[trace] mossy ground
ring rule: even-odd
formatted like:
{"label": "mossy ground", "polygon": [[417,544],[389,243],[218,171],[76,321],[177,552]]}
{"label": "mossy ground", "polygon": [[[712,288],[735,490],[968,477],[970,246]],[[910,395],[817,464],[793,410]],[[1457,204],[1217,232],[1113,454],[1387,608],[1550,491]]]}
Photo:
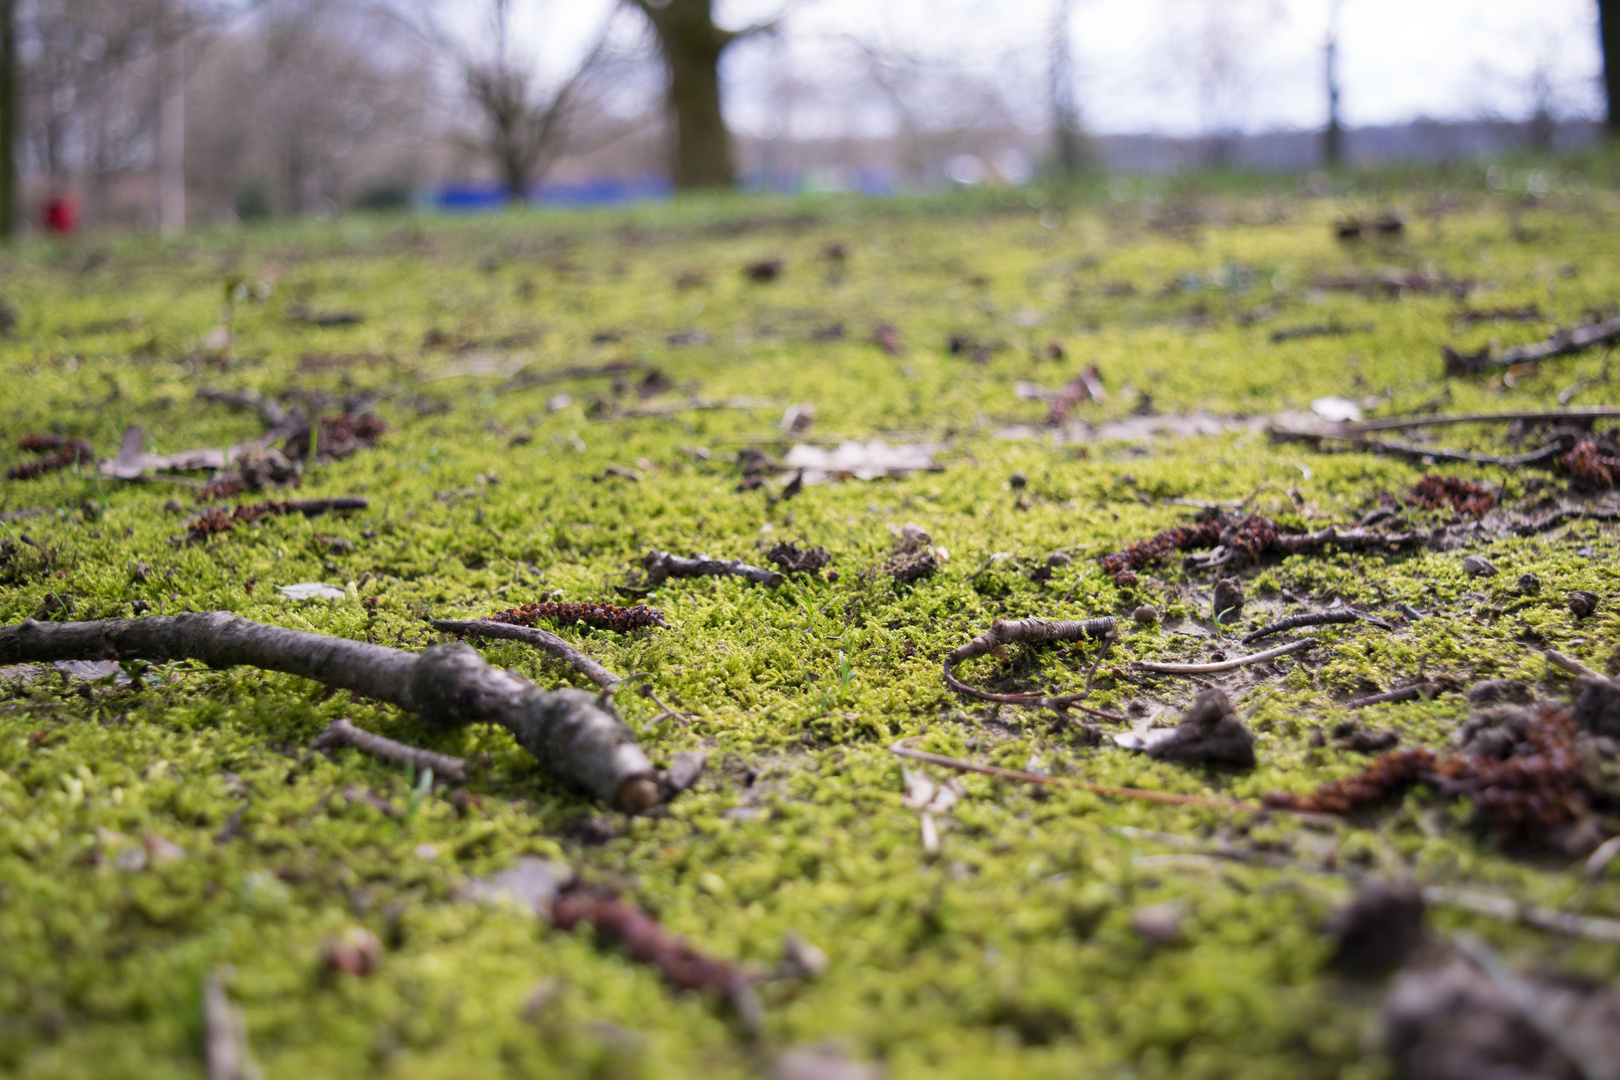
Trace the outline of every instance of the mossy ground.
{"label": "mossy ground", "polygon": [[[1620,592],[1612,530],[1592,524],[1478,546],[1502,574],[1467,580],[1457,554],[1297,557],[1248,571],[1250,596],[1413,604],[1432,616],[1395,631],[1330,626],[1313,659],[1234,684],[1261,761],[1247,774],[1190,769],[1083,742],[1049,715],[977,707],[945,691],[939,661],[996,617],[1125,615],[1147,600],[1173,629],[1127,627],[1118,658],[1201,657],[1211,581],[1167,565],[1124,590],[1097,570],[1094,557],[1190,517],[1173,499],[1239,499],[1268,484],[1259,504],[1296,525],[1349,519],[1423,474],[1417,464],[1270,444],[1258,434],[1085,446],[1001,435],[1043,421],[1046,406],[1014,394],[1021,379],[1055,388],[1095,361],[1111,394],[1084,419],[1124,417],[1148,394],[1160,412],[1274,413],[1328,394],[1386,397],[1382,410],[1544,408],[1568,385],[1609,376],[1602,353],[1555,361],[1508,383],[1443,379],[1438,346],[1539,338],[1549,324],[1452,331],[1456,301],[1444,292],[1379,299],[1309,290],[1313,273],[1386,264],[1475,280],[1474,306],[1536,305],[1562,323],[1620,298],[1620,199],[1592,166],[1549,163],[1529,196],[1464,177],[1327,198],[1131,187],[1122,200],[1031,206],[1022,195],[958,203],[701,203],[599,215],[520,214],[460,222],[360,218],[267,231],[26,247],[0,261],[0,290],[21,317],[0,356],[10,389],[0,441],[58,428],[113,454],[126,424],[143,424],[156,451],[226,445],[260,433],[256,417],[194,399],[198,386],[376,392],[391,430],[377,449],[307,471],[301,496],[365,495],[372,509],[350,517],[272,518],[195,545],[174,545],[173,488],[99,480],[89,468],[3,485],[4,509],[49,508],[3,527],[34,539],[0,588],[0,623],[31,617],[54,592],[81,618],[225,608],[266,622],[414,648],[434,639],[422,617],[475,616],[536,599],[610,600],[646,546],[760,560],[759,542],[798,537],[831,550],[839,581],[800,578],[774,592],[734,579],[667,582],[653,598],[676,628],[629,635],[562,630],[614,670],[641,673],[686,722],[627,692],[618,703],[655,760],[706,747],[711,770],[659,817],[623,820],[547,777],[501,732],[431,733],[411,717],[289,676],[171,664],[141,688],[45,676],[9,685],[0,712],[0,1070],[25,1077],[201,1076],[200,979],[223,964],[267,1077],[734,1076],[758,1074],[780,1047],[831,1040],[897,1076],[1381,1077],[1377,992],[1325,974],[1322,923],[1347,886],[1332,875],[1189,860],[1121,826],[1189,836],[1225,835],[1353,868],[1384,868],[1598,914],[1620,915],[1620,876],[1589,886],[1565,861],[1507,851],[1419,793],[1362,827],[1330,831],[966,777],[936,859],[925,855],[889,744],[911,735],[925,748],[1113,784],[1250,798],[1351,773],[1367,759],[1308,739],[1346,716],[1340,701],[1416,674],[1519,675],[1560,694],[1524,629],[1602,668],[1620,627],[1616,604],[1579,623],[1562,606],[1567,589]],[[830,957],[820,980],[764,983],[765,1033],[750,1040],[714,1001],[670,993],[656,975],[590,940],[452,899],[456,885],[529,853],[561,858],[643,905],[706,952],[769,969],[794,931]],[[814,404],[816,437],[894,433],[943,443],[940,472],[814,487],[788,501],[736,488],[740,446],[783,447],[774,426],[788,403]],[[605,377],[504,389],[502,379],[453,373],[528,358],[533,373],[627,357],[658,366],[683,394],[769,398],[772,407],[602,421],[586,412]],[[415,801],[404,773],[350,751],[310,757],[301,748],[334,717],[482,762],[464,814],[440,791]],[[1615,979],[1620,950],[1440,910],[1438,927],[1468,926],[1523,967]],[[1409,744],[1444,745],[1466,708],[1447,697],[1362,713]],[[379,975],[323,980],[316,957],[326,936],[358,923],[388,943]],[[904,522],[920,523],[950,555],[939,573],[906,587],[875,571]],[[1331,220],[1388,206],[1406,214],[1403,238],[1339,245]],[[1150,946],[1129,928],[1135,908],[1170,899],[1188,910],[1180,945]],[[260,298],[235,306],[235,362],[222,368],[203,346],[235,276]],[[1017,681],[1075,685],[1088,655],[1013,658]],[[1097,703],[1184,704],[1191,687],[1167,678],[1148,691],[1104,680]],[[485,654],[550,686],[577,679],[522,647],[497,642]],[[290,302],[364,313],[361,326],[320,329],[285,319]],[[116,860],[150,833],[186,852],[131,873]],[[274,587],[304,580],[339,584],[345,599],[295,603]],[[1271,343],[1273,329],[1335,321],[1356,333]],[[767,255],[785,260],[780,280],[753,284],[739,270]],[[432,329],[484,343],[458,355],[423,347]],[[867,339],[875,323],[897,326],[904,352],[890,357]],[[1532,476],[1463,468],[1521,498]],[[987,363],[944,349],[954,331],[991,346]],[[410,812],[396,821],[354,794],[357,785]],[[1029,577],[1056,550],[1074,556],[1042,583]],[[537,1014],[523,1005],[546,979],[560,993]],[[1543,583],[1532,598],[1510,591],[1527,570]],[[1489,445],[1490,432],[1452,432],[1448,441]],[[1600,380],[1578,402],[1613,400]],[[1009,676],[982,659],[970,677]],[[839,322],[842,341],[809,340]]]}

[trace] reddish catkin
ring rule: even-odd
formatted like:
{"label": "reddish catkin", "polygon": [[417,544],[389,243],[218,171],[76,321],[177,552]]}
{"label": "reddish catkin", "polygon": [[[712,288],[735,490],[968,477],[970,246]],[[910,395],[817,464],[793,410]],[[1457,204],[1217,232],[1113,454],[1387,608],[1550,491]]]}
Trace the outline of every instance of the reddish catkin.
{"label": "reddish catkin", "polygon": [[1220,541],[1222,526],[1219,521],[1209,521],[1192,526],[1179,526],[1159,533],[1149,539],[1129,546],[1118,552],[1103,556],[1100,562],[1102,569],[1122,585],[1135,584],[1136,578],[1135,571],[1162,559],[1173,551],[1211,547]]}
{"label": "reddish catkin", "polygon": [[38,459],[11,467],[6,474],[9,479],[28,479],[48,472],[66,468],[78,463],[88,463],[94,459],[94,452],[89,443],[79,439],[61,440],[54,436],[28,436],[19,442],[23,449],[43,454]]}
{"label": "reddish catkin", "polygon": [[669,628],[661,610],[640,605],[628,608],[611,604],[593,603],[536,602],[496,613],[485,617],[485,621],[531,626],[538,620],[567,624],[582,622],[596,628],[627,632],[650,626]]}
{"label": "reddish catkin", "polygon": [[679,990],[732,992],[747,984],[746,974],[736,965],[702,956],[640,908],[614,897],[592,895],[583,891],[568,891],[557,898],[553,913],[554,925],[567,931],[582,923],[589,923],[601,939],[623,949],[633,961],[655,968],[669,985]]}
{"label": "reddish catkin", "polygon": [[365,509],[368,504],[364,498],[336,498],[307,500],[269,501],[252,504],[241,504],[229,511],[222,508],[214,508],[204,511],[190,523],[186,539],[194,541],[231,530],[236,524],[253,522],[265,517],[299,513],[311,516],[334,511]]}
{"label": "reddish catkin", "polygon": [[1583,438],[1568,452],[1559,459],[1564,468],[1579,482],[1590,488],[1609,488],[1614,486],[1620,477],[1620,459],[1605,454],[1601,445],[1593,438]]}
{"label": "reddish catkin", "polygon": [[1330,782],[1307,794],[1271,792],[1262,801],[1268,807],[1310,812],[1342,814],[1395,797],[1417,783],[1434,783],[1445,797],[1470,797],[1484,822],[1506,841],[1567,823],[1583,815],[1590,804],[1581,757],[1574,741],[1574,724],[1567,707],[1543,705],[1513,755],[1503,759],[1481,754],[1458,754],[1439,760],[1427,747],[1393,752],[1381,756],[1363,772],[1343,780]]}
{"label": "reddish catkin", "polygon": [[1432,510],[1448,508],[1465,517],[1480,518],[1495,505],[1495,496],[1487,487],[1453,476],[1431,475],[1423,476],[1412,488],[1410,499],[1425,509]]}

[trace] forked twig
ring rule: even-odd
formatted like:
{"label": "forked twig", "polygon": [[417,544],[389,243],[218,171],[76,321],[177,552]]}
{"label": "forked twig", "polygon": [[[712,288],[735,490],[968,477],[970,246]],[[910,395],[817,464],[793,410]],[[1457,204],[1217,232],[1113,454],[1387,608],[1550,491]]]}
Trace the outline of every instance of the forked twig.
{"label": "forked twig", "polygon": [[358,728],[348,718],[338,718],[310,743],[310,749],[319,750],[335,746],[350,747],[397,764],[410,764],[418,773],[430,769],[435,776],[463,783],[467,778],[468,763],[465,759],[408,745]]}
{"label": "forked twig", "polygon": [[781,573],[756,567],[738,560],[721,560],[702,555],[690,558],[655,549],[647,552],[642,561],[646,569],[646,585],[655,586],[672,577],[739,576],[772,588],[778,587],[785,580]]}
{"label": "forked twig", "polygon": [[621,681],[621,677],[610,671],[560,637],[542,629],[485,620],[430,620],[430,624],[435,630],[460,636],[467,635],[523,642],[572,667],[604,689],[611,688]]}
{"label": "forked twig", "polygon": [[1221,672],[1295,653],[1308,650],[1320,643],[1316,639],[1307,638],[1272,649],[1224,661],[1204,663],[1163,663],[1147,661],[1131,661],[1131,667],[1138,670],[1161,674],[1176,674],[1195,675]]}
{"label": "forked twig", "polygon": [[1364,621],[1385,630],[1394,629],[1390,624],[1351,609],[1338,609],[1329,611],[1305,612],[1285,617],[1268,624],[1242,638],[1242,643],[1247,645],[1266,637],[1294,629],[1326,625],[1345,624]]}
{"label": "forked twig", "polygon": [[[943,675],[947,685],[962,695],[996,703],[1023,705],[1062,711],[1073,707],[1093,716],[1118,722],[1127,722],[1125,717],[1080,704],[1090,693],[1097,666],[1115,638],[1115,621],[1111,616],[1082,621],[1055,621],[1036,618],[1012,621],[997,619],[986,633],[951,651],[944,660]],[[1006,645],[1015,643],[1038,644],[1085,640],[1103,640],[1103,647],[1087,676],[1085,689],[1075,694],[1052,696],[1040,694],[1001,694],[980,690],[963,683],[954,674],[954,665],[966,660],[996,652]]]}
{"label": "forked twig", "polygon": [[477,721],[502,725],[558,779],[572,783],[620,810],[633,813],[648,810],[660,801],[656,772],[623,722],[599,696],[575,689],[545,691],[517,673],[495,669],[468,644],[436,644],[417,654],[342,638],[266,625],[222,612],[80,622],[42,623],[32,620],[0,629],[0,664],[61,660],[198,660],[216,669],[242,664],[299,676],[391,703],[442,729]]}

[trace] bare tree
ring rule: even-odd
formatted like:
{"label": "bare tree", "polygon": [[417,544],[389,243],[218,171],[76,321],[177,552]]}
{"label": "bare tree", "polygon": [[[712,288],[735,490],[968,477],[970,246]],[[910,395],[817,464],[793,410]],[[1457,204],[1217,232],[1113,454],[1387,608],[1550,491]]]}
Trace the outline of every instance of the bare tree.
{"label": "bare tree", "polygon": [[17,223],[18,171],[16,156],[20,116],[19,98],[21,85],[18,62],[16,0],[0,0],[0,241],[9,241],[15,232]]}
{"label": "bare tree", "polygon": [[[1256,77],[1255,54],[1282,12],[1276,0],[1180,0],[1174,6],[1171,22],[1175,29],[1166,42],[1166,54],[1178,76],[1192,79],[1203,133],[1202,153],[1205,165],[1220,166],[1230,165],[1243,114]],[[1189,19],[1188,8],[1195,8],[1196,14]]]}
{"label": "bare tree", "polygon": [[1323,163],[1331,168],[1343,164],[1344,154],[1344,135],[1340,114],[1340,86],[1338,70],[1338,39],[1339,17],[1343,0],[1329,0],[1328,26],[1324,51],[1328,117],[1323,137]]}
{"label": "bare tree", "polygon": [[1606,128],[1610,139],[1620,139],[1620,0],[1598,0],[1599,34],[1603,60],[1604,86],[1606,101]]}
{"label": "bare tree", "polygon": [[643,13],[655,32],[667,70],[667,107],[674,126],[673,174],[676,185],[683,189],[728,188],[735,183],[735,163],[731,135],[722,114],[719,71],[720,58],[734,43],[757,34],[776,31],[782,17],[738,30],[721,29],[714,21],[711,0],[625,0]]}
{"label": "bare tree", "polygon": [[520,202],[563,152],[570,134],[570,125],[581,106],[585,88],[605,59],[612,29],[612,16],[603,26],[587,56],[560,84],[550,88],[540,86],[531,65],[514,58],[510,26],[511,0],[492,0],[491,17],[492,47],[488,58],[463,57],[461,62],[469,98],[481,116],[484,130],[477,146],[494,163],[510,201]]}
{"label": "bare tree", "polygon": [[1051,54],[1049,66],[1049,94],[1052,109],[1054,166],[1056,174],[1066,179],[1072,179],[1096,167],[1096,158],[1085,136],[1080,109],[1075,96],[1075,74],[1070,38],[1074,0],[1057,0],[1051,34]]}

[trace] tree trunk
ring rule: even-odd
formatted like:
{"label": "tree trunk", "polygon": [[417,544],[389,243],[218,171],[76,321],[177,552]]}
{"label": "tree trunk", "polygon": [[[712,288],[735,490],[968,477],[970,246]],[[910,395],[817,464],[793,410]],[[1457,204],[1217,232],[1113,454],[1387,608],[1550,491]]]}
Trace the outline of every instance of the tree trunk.
{"label": "tree trunk", "polygon": [[1600,36],[1604,65],[1604,83],[1607,105],[1607,131],[1610,139],[1620,139],[1620,0],[1598,0]]}
{"label": "tree trunk", "polygon": [[0,241],[9,240],[14,234],[17,222],[18,184],[16,149],[19,134],[20,86],[17,61],[15,0],[0,0]]}
{"label": "tree trunk", "polygon": [[1335,0],[1330,9],[1330,24],[1325,49],[1325,70],[1328,105],[1328,118],[1323,138],[1323,160],[1326,167],[1337,167],[1343,163],[1343,130],[1340,115],[1340,91],[1337,62],[1337,28],[1338,4]]}
{"label": "tree trunk", "polygon": [[728,188],[734,185],[734,164],[730,134],[722,115],[718,67],[722,52],[738,36],[714,25],[710,0],[671,0],[659,7],[650,0],[634,0],[655,29],[668,72],[667,100],[675,130],[673,169],[675,184],[682,189]]}
{"label": "tree trunk", "polygon": [[162,67],[162,95],[159,114],[158,211],[160,233],[165,236],[176,236],[184,231],[186,220],[184,159],[185,131],[183,39],[178,37],[168,48],[160,59]]}

